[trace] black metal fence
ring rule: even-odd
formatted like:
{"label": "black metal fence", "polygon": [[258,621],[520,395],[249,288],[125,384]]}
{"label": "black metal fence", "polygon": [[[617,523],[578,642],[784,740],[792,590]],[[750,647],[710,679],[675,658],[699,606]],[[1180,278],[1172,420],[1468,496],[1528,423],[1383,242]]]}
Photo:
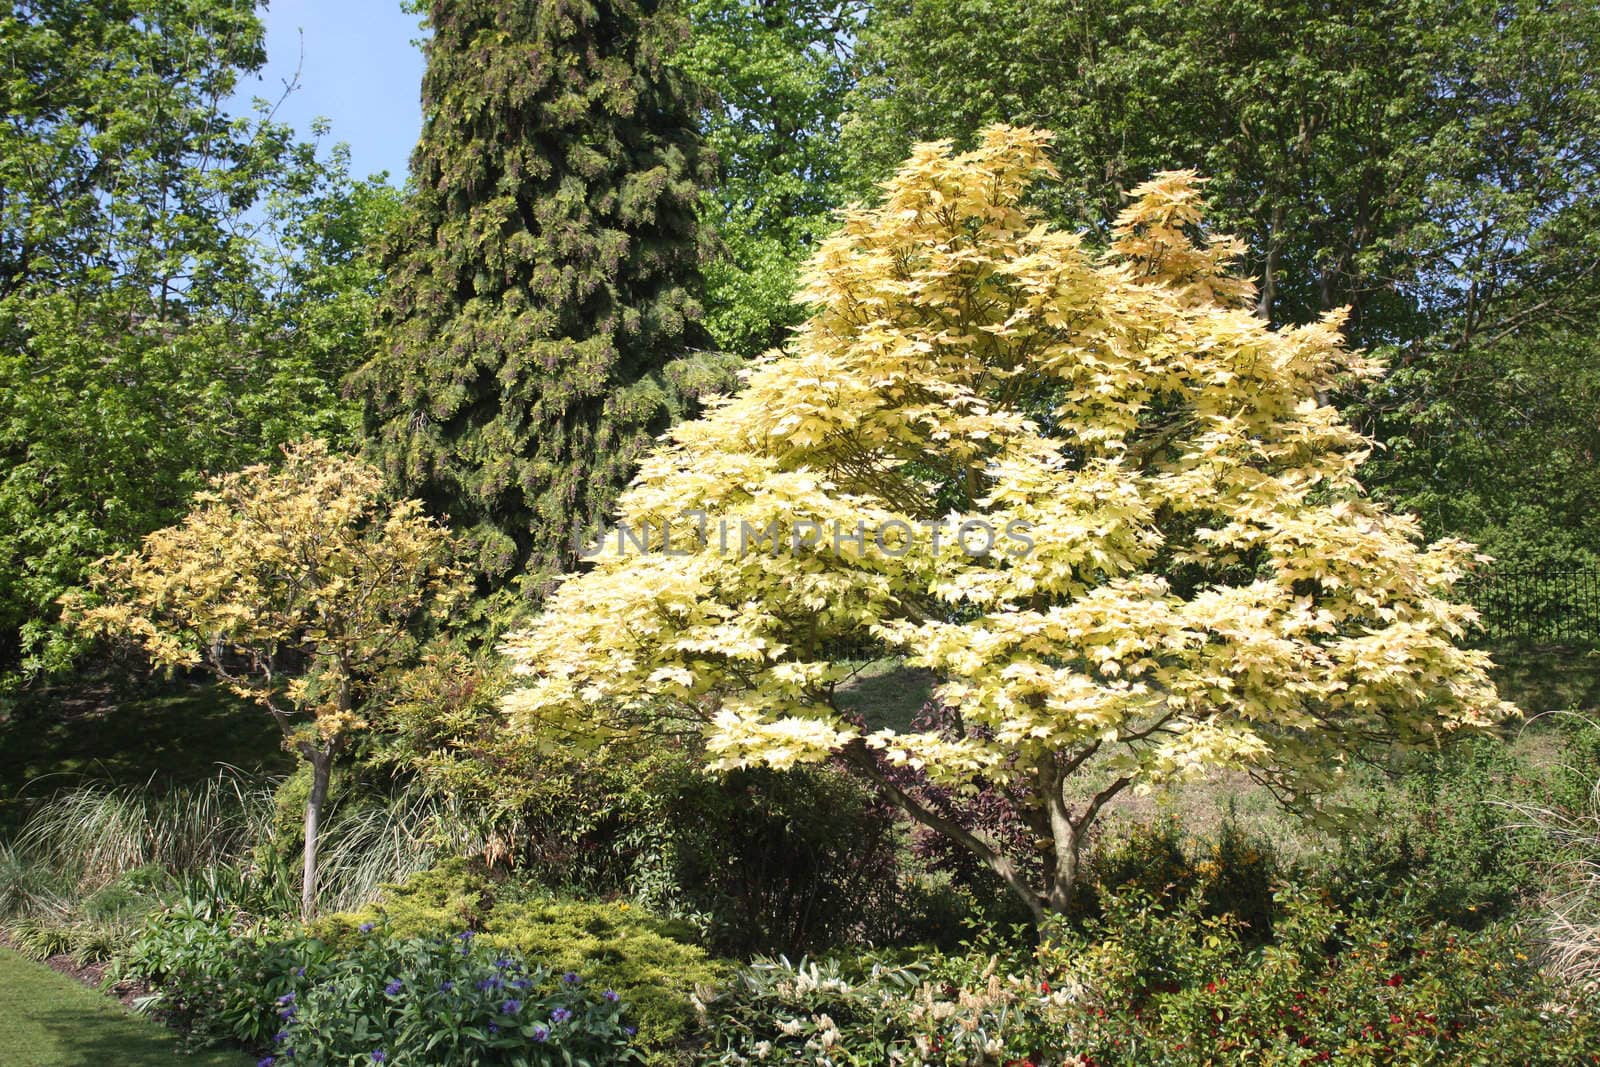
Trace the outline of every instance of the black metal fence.
{"label": "black metal fence", "polygon": [[1483,637],[1491,641],[1505,641],[1600,646],[1600,567],[1517,568],[1493,568],[1469,578],[1463,590],[1482,616]]}

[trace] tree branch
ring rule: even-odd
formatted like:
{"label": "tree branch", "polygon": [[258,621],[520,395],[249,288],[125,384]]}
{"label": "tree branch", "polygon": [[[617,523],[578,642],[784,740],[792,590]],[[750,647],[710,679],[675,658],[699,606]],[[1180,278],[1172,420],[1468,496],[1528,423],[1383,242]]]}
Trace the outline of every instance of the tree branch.
{"label": "tree branch", "polygon": [[912,818],[967,848],[987,864],[1025,904],[1037,922],[1042,922],[1046,916],[1043,899],[1027,882],[1011,859],[957,823],[928,809],[887,777],[863,742],[858,740],[841,749],[841,755],[850,766],[872,782]]}

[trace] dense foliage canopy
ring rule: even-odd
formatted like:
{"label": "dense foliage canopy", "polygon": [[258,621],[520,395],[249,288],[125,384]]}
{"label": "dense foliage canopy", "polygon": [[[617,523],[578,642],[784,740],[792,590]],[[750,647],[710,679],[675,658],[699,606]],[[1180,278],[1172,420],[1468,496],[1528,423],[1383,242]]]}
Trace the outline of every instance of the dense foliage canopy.
{"label": "dense foliage canopy", "polygon": [[705,265],[707,328],[715,345],[741,356],[755,356],[780,343],[804,315],[793,299],[801,265],[835,224],[832,214],[844,197],[844,158],[839,151],[840,119],[853,78],[853,47],[868,8],[861,0],[817,0],[779,5],[738,0],[692,0],[686,5],[694,31],[677,61],[687,75],[712,95],[703,114],[707,146],[715,153],[720,171],[706,198],[706,218],[720,237],[721,253]]}
{"label": "dense foliage canopy", "polygon": [[[788,350],[756,365],[740,394],[678,428],[645,460],[591,569],[563,583],[537,621],[505,646],[528,683],[504,701],[516,724],[592,741],[682,727],[700,731],[720,766],[789,765],[843,754],[921,818],[979,853],[1037,913],[1067,907],[1087,827],[1115,794],[1217,766],[1246,770],[1289,799],[1324,785],[1369,740],[1431,740],[1503,713],[1480,654],[1454,647],[1473,614],[1448,594],[1473,557],[1458,541],[1419,547],[1417,522],[1371,504],[1355,475],[1370,446],[1323,399],[1344,375],[1370,379],[1378,368],[1341,344],[1337,312],[1307,326],[1274,329],[1252,314],[1255,286],[1229,272],[1241,244],[1201,230],[1200,186],[1190,173],[1166,173],[1137,189],[1103,258],[1041,221],[1023,200],[1039,175],[1050,173],[1043,132],[994,126],[967,155],[938,142],[917,147],[877,208],[853,212],[812,261],[805,296],[817,309]],[[936,672],[959,724],[953,733],[903,731],[852,722],[835,699],[862,648],[886,648]],[[1015,859],[914,803],[884,776],[879,757],[957,787],[1004,786],[1048,846],[1042,886],[1026,884]]]}
{"label": "dense foliage canopy", "polygon": [[57,625],[56,598],[80,582],[87,563],[175,519],[208,474],[264,459],[283,441],[308,432],[348,442],[356,425],[353,408],[339,398],[339,380],[362,356],[375,277],[367,247],[392,212],[396,194],[378,183],[352,184],[341,152],[323,158],[262,107],[254,119],[233,119],[222,108],[242,77],[263,64],[262,29],[250,3],[233,0],[128,0],[98,5],[45,0],[12,5],[0,19],[0,263],[0,674],[68,666],[79,647]]}
{"label": "dense foliage canopy", "polygon": [[686,29],[675,13],[651,0],[567,0],[509,5],[488,0],[437,0],[429,6],[423,133],[413,158],[414,196],[391,246],[379,349],[357,378],[368,401],[371,445],[393,478],[466,533],[478,572],[491,590],[519,583],[530,597],[571,561],[573,535],[606,511],[648,441],[668,424],[680,386],[665,367],[697,343],[701,309],[695,293],[703,242],[696,209],[706,169],[684,82],[669,60]]}

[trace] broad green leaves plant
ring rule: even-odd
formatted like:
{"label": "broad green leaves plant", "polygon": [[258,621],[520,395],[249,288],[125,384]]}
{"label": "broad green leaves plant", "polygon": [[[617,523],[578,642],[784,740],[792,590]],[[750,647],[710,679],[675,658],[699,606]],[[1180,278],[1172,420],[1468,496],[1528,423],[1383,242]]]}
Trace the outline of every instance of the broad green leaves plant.
{"label": "broad green leaves plant", "polygon": [[839,120],[853,77],[853,43],[865,19],[867,5],[857,0],[816,0],[777,6],[757,0],[693,0],[685,6],[693,31],[675,62],[710,96],[702,115],[706,141],[718,160],[719,179],[705,196],[704,215],[719,233],[723,254],[704,265],[706,326],[716,346],[749,358],[779,344],[804,315],[792,300],[804,261],[834,225],[845,159],[839,143]]}
{"label": "broad green leaves plant", "polygon": [[280,443],[307,435],[345,441],[356,429],[356,408],[339,396],[339,380],[362,356],[376,275],[366,244],[385,225],[398,195],[379,182],[352,182],[344,153],[322,154],[272,117],[265,101],[250,118],[232,118],[225,107],[241,78],[264,63],[261,24],[249,0],[113,0],[107,3],[29,0],[0,13],[0,189],[0,585],[0,685],[69,665],[82,648],[57,624],[56,598],[81,583],[86,564],[176,520],[208,474],[266,460]]}
{"label": "broad green leaves plant", "polygon": [[[1086,833],[1112,797],[1223,766],[1248,772],[1296,803],[1331,783],[1354,751],[1375,740],[1432,741],[1508,714],[1485,674],[1486,656],[1454,646],[1475,616],[1449,594],[1474,557],[1459,541],[1420,545],[1416,521],[1374,506],[1355,477],[1369,444],[1322,400],[1338,383],[1376,377],[1377,365],[1342,346],[1337,312],[1304,327],[1273,329],[1252,313],[1253,285],[1229,272],[1240,244],[1203,231],[1199,180],[1168,172],[1137,189],[1103,256],[1041,221],[1023,200],[1049,166],[1045,132],[999,126],[960,156],[943,143],[920,145],[888,186],[881,207],[852,212],[812,261],[804,296],[815,310],[788,351],[754,366],[741,393],[677,428],[648,458],[618,506],[619,532],[551,598],[543,615],[504,645],[525,683],[503,701],[512,723],[561,744],[642,738],[664,729],[697,731],[717,766],[784,765],[842,757],[920,820],[973,850],[1041,919],[1068,906]],[[873,646],[936,672],[960,727],[953,733],[871,729],[843,712],[836,698],[860,649]],[[1007,789],[1041,844],[1041,880],[991,843],[922,807],[884,775],[885,763],[922,767],[937,784]]]}

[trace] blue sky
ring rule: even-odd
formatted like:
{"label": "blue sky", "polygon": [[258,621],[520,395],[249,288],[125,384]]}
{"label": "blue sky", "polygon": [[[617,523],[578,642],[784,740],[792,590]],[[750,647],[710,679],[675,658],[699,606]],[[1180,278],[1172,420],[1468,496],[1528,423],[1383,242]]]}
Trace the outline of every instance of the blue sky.
{"label": "blue sky", "polygon": [[401,12],[399,0],[273,0],[259,13],[266,25],[268,61],[259,76],[242,79],[235,98],[235,110],[245,111],[252,96],[276,101],[282,94],[284,82],[300,67],[299,88],[282,103],[276,115],[308,137],[313,118],[326,117],[332,125],[325,143],[347,142],[351,149],[351,171],[356,178],[387,169],[392,185],[402,185],[406,179],[408,157],[420,131],[419,89],[423,68],[422,52],[409,42],[422,36],[418,16]]}

